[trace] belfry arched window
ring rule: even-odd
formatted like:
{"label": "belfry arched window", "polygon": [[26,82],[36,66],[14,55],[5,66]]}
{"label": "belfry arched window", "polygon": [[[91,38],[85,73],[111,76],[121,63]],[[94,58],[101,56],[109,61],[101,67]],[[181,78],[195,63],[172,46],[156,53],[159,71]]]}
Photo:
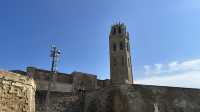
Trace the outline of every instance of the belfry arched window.
{"label": "belfry arched window", "polygon": [[112,49],[114,50],[112,51],[116,51],[117,50],[117,46],[116,43],[113,43]]}
{"label": "belfry arched window", "polygon": [[121,40],[120,45],[120,50],[123,50],[124,48],[123,42]]}
{"label": "belfry arched window", "polygon": [[117,60],[114,56],[113,58],[113,65],[116,66],[117,64]]}
{"label": "belfry arched window", "polygon": [[118,29],[119,34],[121,34],[122,30],[120,26]]}
{"label": "belfry arched window", "polygon": [[113,34],[116,34],[116,28],[113,28]]}

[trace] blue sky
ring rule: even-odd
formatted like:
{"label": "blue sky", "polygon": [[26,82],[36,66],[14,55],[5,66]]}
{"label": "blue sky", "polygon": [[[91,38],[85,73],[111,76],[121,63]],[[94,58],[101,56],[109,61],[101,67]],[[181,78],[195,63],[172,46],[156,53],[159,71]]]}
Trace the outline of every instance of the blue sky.
{"label": "blue sky", "polygon": [[[147,71],[164,70],[166,71],[169,64],[173,62],[182,63],[197,60],[200,58],[200,54],[199,50],[200,46],[200,1],[198,0],[31,0],[7,0],[0,2],[0,49],[1,53],[0,58],[0,68],[8,70],[13,69],[20,69],[24,70],[27,66],[34,66],[45,69],[50,69],[50,63],[49,52],[51,44],[54,44],[61,49],[62,53],[59,64],[59,71],[69,73],[73,71],[79,71],[96,74],[102,79],[109,78],[109,59],[108,38],[111,25],[120,21],[125,23],[130,34],[132,53],[132,61],[134,68],[134,79],[139,80],[153,76],[147,74]],[[155,76],[164,74],[167,72],[161,72]],[[154,76],[155,72],[148,72]]]}

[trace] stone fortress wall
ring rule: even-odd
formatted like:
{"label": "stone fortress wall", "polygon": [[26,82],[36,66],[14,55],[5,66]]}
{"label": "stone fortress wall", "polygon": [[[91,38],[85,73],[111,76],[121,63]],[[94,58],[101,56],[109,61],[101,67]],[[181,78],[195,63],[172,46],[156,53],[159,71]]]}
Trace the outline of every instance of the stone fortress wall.
{"label": "stone fortress wall", "polygon": [[135,84],[131,85],[126,84],[122,85],[117,85],[104,88],[98,90],[87,94],[85,98],[84,106],[84,112],[199,112],[200,110],[200,90],[198,89],[183,88],[171,87],[156,86],[138,85]]}
{"label": "stone fortress wall", "polygon": [[[83,104],[82,105],[83,90],[88,93],[97,89],[105,87],[109,85],[110,84],[109,80],[98,80],[96,75],[86,73],[78,72],[73,72],[70,74],[62,73],[58,72],[55,76],[55,81],[53,82],[50,97],[49,108],[50,106],[50,112],[80,112],[82,108],[81,108]],[[50,71],[36,68],[34,67],[27,67],[27,71],[14,70],[11,72],[16,72],[25,75],[34,79],[37,86],[36,91],[35,97],[36,99],[36,112],[44,112],[45,103],[46,99],[46,95],[49,81],[49,77],[51,73]]]}
{"label": "stone fortress wall", "polygon": [[[50,104],[49,102],[50,112],[196,112],[200,111],[200,90],[198,89],[180,88],[174,87],[152,86],[131,84],[115,85],[110,85],[108,80],[97,80],[95,76],[91,75],[87,75],[79,72],[73,72],[72,74],[68,74],[58,73],[55,84],[59,82],[58,87],[61,82],[64,85],[71,85],[70,88],[64,88],[64,91],[62,85],[61,88],[54,88],[50,96]],[[0,72],[0,112],[44,112],[45,101],[46,95],[46,83],[41,82],[47,79],[49,71],[35,68],[27,68],[27,72],[19,71],[13,71],[21,74],[19,74],[8,72]],[[84,88],[87,92],[83,94],[79,91]],[[35,82],[31,77],[35,77]]]}
{"label": "stone fortress wall", "polygon": [[24,76],[19,74],[14,73],[5,71],[0,71],[0,112],[35,112],[35,96],[36,86],[33,79],[29,77]]}
{"label": "stone fortress wall", "polygon": [[[109,80],[98,80],[96,75],[86,73],[78,72],[73,72],[70,74],[62,73],[58,72],[55,77],[55,81],[53,83],[52,91],[59,92],[75,92],[75,94],[78,90],[79,89],[84,89],[87,91],[89,91],[104,87],[108,86],[109,84]],[[37,90],[43,91],[47,90],[48,85],[49,77],[51,73],[50,71],[36,68],[34,67],[27,67],[27,72],[25,72],[25,74],[31,76],[35,81],[37,86]]]}

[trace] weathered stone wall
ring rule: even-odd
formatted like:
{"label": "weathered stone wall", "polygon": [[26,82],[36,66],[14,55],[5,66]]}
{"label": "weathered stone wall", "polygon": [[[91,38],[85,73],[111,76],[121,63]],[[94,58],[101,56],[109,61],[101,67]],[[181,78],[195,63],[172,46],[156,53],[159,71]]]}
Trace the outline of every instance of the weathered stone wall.
{"label": "weathered stone wall", "polygon": [[179,88],[171,87],[146,86],[144,85],[121,85],[117,86],[112,86],[101,89],[98,90],[90,93],[85,97],[85,106],[84,112],[199,112],[200,110],[200,90],[196,89]]}
{"label": "weathered stone wall", "polygon": [[106,80],[97,80],[97,89],[106,87],[110,86],[110,80],[108,79],[104,79]]}
{"label": "weathered stone wall", "polygon": [[[84,94],[87,92],[94,90],[97,88],[97,78],[95,75],[79,72],[74,72],[70,74],[60,73],[55,74],[55,79],[52,83],[51,93],[49,99],[49,112],[80,112],[82,108],[83,103],[82,96]],[[49,77],[51,74],[51,72],[47,70],[38,69],[34,67],[28,67],[27,70],[27,75],[34,78],[35,82],[37,86],[36,97],[36,112],[44,112],[46,100],[46,95],[49,81]],[[106,85],[108,81],[104,81],[105,84],[102,85]]]}
{"label": "weathered stone wall", "polygon": [[[70,93],[55,92],[51,92],[50,96],[49,107],[49,112],[80,112],[81,107],[80,104],[81,104],[80,100],[78,96],[74,96]],[[46,91],[37,91],[36,94],[36,112],[45,112],[44,109],[45,109],[45,105]]]}
{"label": "weathered stone wall", "polygon": [[[39,69],[32,67],[28,67],[27,70],[27,75],[28,75],[34,78],[35,81],[37,86],[37,90],[39,90],[43,91],[48,89],[49,79],[49,77],[51,73],[50,71]],[[55,76],[55,80],[52,84],[51,89],[51,91],[64,92],[72,92],[72,82],[73,80],[71,75],[62,73],[57,73]]]}
{"label": "weathered stone wall", "polygon": [[22,75],[9,72],[6,72],[0,71],[0,112],[35,112],[35,92],[36,88],[35,85],[34,80],[28,77]]}
{"label": "weathered stone wall", "polygon": [[[51,91],[58,92],[65,92],[63,93],[72,92],[76,92],[80,89],[84,89],[88,91],[91,91],[97,89],[97,76],[95,75],[90,74],[86,73],[78,72],[73,72],[70,74],[61,73],[57,72],[54,78],[55,80],[53,81]],[[37,86],[37,90],[39,90],[43,91],[47,90],[49,81],[49,76],[52,75],[50,71],[36,68],[34,67],[27,67],[27,75],[33,77]],[[103,84],[104,86],[108,84],[106,83],[110,81],[105,80]],[[19,72],[19,71],[15,70],[17,72]]]}
{"label": "weathered stone wall", "polygon": [[73,84],[74,92],[77,92],[77,90],[83,89],[87,91],[91,91],[96,89],[97,87],[97,76],[89,74],[78,72],[74,72],[72,73],[73,79]]}

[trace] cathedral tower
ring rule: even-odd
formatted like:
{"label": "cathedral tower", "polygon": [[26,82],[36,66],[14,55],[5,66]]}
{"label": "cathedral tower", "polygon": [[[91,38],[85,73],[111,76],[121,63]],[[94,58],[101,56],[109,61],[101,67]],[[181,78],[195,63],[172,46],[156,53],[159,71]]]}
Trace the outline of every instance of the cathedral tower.
{"label": "cathedral tower", "polygon": [[109,40],[110,58],[110,72],[111,76],[110,76],[112,85],[113,84],[133,84],[132,70],[131,57],[130,49],[129,38],[129,34],[126,30],[126,26],[124,24],[118,23],[120,24],[116,24],[111,27],[111,31],[110,33]]}

